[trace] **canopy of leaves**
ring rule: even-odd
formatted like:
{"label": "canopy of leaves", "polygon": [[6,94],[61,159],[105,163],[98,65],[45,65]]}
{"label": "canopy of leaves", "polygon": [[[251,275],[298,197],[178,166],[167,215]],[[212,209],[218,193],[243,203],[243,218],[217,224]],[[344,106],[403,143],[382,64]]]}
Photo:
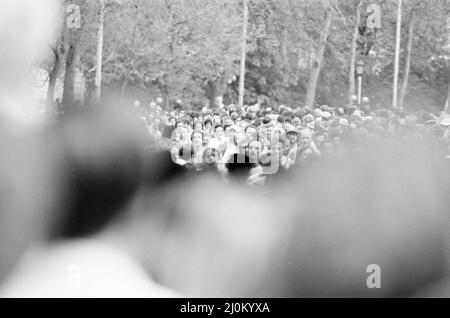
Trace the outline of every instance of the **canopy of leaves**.
{"label": "canopy of leaves", "polygon": [[[357,4],[361,2],[361,23],[359,27],[358,50],[357,58],[365,61],[364,91],[370,96],[384,95],[389,100],[393,73],[397,11],[397,2],[390,0],[248,0],[249,12],[247,46],[246,87],[245,102],[252,103],[265,98],[269,103],[297,105],[302,104],[309,76],[326,16],[331,13],[333,19],[317,90],[317,103],[338,105],[346,102],[353,30],[355,25]],[[180,99],[192,103],[202,103],[206,101],[210,84],[224,78],[227,83],[225,98],[230,102],[237,102],[238,81],[227,81],[234,75],[238,77],[243,24],[242,0],[106,0],[104,31],[103,77],[105,86],[131,88],[140,91],[150,99],[162,94],[167,99]],[[409,24],[413,15],[420,17],[416,22],[412,49],[411,82],[431,90],[429,94],[441,96],[429,102],[438,106],[443,104],[447,89],[450,51],[445,48],[449,42],[448,18],[450,11],[450,2],[446,0],[403,0],[401,68],[400,77],[403,72]],[[63,5],[78,3],[82,9],[82,29],[75,32],[63,27],[60,38],[52,47],[64,47],[75,41],[79,42],[82,67],[91,80],[95,70],[97,34],[100,18],[100,1],[88,0],[61,0]],[[382,28],[377,30],[366,29],[367,10],[368,4],[380,4],[382,11]]]}

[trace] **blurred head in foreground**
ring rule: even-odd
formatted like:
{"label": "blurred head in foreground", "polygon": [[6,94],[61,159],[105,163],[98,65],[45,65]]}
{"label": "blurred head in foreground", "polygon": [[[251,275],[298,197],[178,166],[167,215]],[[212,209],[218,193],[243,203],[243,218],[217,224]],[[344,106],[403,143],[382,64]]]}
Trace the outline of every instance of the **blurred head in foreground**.
{"label": "blurred head in foreground", "polygon": [[[448,258],[450,254],[448,240],[450,196],[450,176],[449,167],[440,154],[424,144],[405,142],[397,146],[375,145],[364,154],[351,154],[339,160],[320,162],[298,172],[281,189],[282,201],[293,214],[289,233],[283,273],[285,277],[281,294],[290,296],[335,297],[358,296],[363,297],[410,296],[425,288],[442,280],[449,274]],[[379,266],[381,271],[380,288],[371,289],[367,283],[372,270],[371,265]]]}
{"label": "blurred head in foreground", "polygon": [[156,281],[186,296],[248,296],[259,291],[257,287],[270,265],[278,228],[258,194],[246,193],[241,186],[227,187],[215,176],[206,175],[196,179],[188,178],[170,159],[170,153],[156,154],[147,152],[147,146],[151,143],[139,121],[129,114],[109,109],[105,111],[95,110],[69,118],[49,133],[47,142],[56,146],[53,155],[60,159],[55,167],[58,176],[60,204],[48,225],[47,239],[41,247],[29,253],[3,288],[3,296],[64,297],[170,297],[177,294],[157,285]]}

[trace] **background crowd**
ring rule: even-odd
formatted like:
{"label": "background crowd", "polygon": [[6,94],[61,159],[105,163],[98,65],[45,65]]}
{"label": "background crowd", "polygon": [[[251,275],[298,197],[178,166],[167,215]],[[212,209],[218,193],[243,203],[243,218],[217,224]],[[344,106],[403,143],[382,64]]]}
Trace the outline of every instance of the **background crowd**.
{"label": "background crowd", "polygon": [[342,156],[351,151],[362,152],[369,147],[382,143],[399,145],[406,142],[423,142],[430,147],[438,148],[444,158],[450,159],[450,115],[443,112],[439,117],[426,111],[409,113],[402,108],[396,109],[375,109],[369,105],[369,98],[364,98],[362,105],[348,105],[341,107],[320,106],[312,110],[304,107],[290,107],[282,105],[277,108],[273,108],[259,105],[245,106],[242,109],[234,105],[213,109],[204,108],[200,111],[186,111],[179,100],[171,111],[165,111],[160,105],[163,99],[159,98],[145,107],[136,101],[135,106],[152,139],[157,140],[158,148],[170,151],[174,162],[190,170],[199,171],[214,169],[225,177],[232,175],[246,176],[248,185],[264,185],[275,175],[281,175],[296,165],[301,165],[317,159],[330,159]]}

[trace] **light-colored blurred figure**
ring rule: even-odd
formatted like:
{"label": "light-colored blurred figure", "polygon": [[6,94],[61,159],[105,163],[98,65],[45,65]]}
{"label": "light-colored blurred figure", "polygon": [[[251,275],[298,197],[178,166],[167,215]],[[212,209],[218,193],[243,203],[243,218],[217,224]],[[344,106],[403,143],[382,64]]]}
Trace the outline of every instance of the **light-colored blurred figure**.
{"label": "light-colored blurred figure", "polygon": [[247,189],[237,182],[226,185],[215,177],[206,176],[192,181],[182,182],[175,186],[173,191],[167,191],[158,193],[162,203],[172,207],[175,212],[174,218],[162,244],[159,265],[159,273],[160,281],[190,297],[268,297],[274,295],[274,287],[279,278],[279,242],[282,236],[282,226],[285,220],[281,211],[269,210],[269,201],[258,192]]}
{"label": "light-colored blurred figure", "polygon": [[26,0],[1,0],[0,5],[0,67],[1,71],[0,82],[0,117],[7,122],[9,128],[21,132],[27,126],[36,126],[38,119],[36,115],[37,107],[34,103],[33,98],[31,72],[34,63],[43,57],[52,41],[54,36],[58,30],[58,16],[59,8],[57,0],[44,0],[40,1]]}
{"label": "light-colored blurred figure", "polygon": [[0,6],[0,146],[0,283],[29,243],[42,235],[43,226],[46,222],[47,212],[50,208],[53,197],[53,178],[51,158],[46,156],[47,145],[41,143],[30,128],[39,123],[34,114],[35,106],[33,102],[30,76],[33,64],[47,48],[55,31],[57,5],[57,1],[47,0],[40,1],[22,0],[1,0]]}

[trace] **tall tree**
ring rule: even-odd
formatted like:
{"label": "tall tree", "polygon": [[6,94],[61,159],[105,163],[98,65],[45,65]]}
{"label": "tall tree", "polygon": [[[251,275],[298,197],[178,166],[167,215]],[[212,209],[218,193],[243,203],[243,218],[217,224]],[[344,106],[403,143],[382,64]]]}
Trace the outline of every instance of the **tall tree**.
{"label": "tall tree", "polygon": [[[81,20],[79,28],[71,28],[67,21],[74,12],[65,15],[63,21],[61,37],[61,42],[65,49],[64,72],[63,106],[68,110],[71,110],[77,101],[75,91],[75,84],[76,75],[81,73],[83,69],[83,61],[86,57],[91,58],[92,48],[96,39],[94,30],[97,26],[98,12],[98,2],[86,0],[64,0],[62,3],[62,9],[66,13],[66,8],[70,5],[74,5],[78,6]],[[77,96],[81,98],[84,96]]]}
{"label": "tall tree", "polygon": [[240,107],[243,107],[244,103],[245,78],[245,74],[247,47],[247,40],[248,18],[248,5],[247,0],[243,0],[243,18],[242,29],[243,29],[242,33],[241,56],[240,66],[239,87],[239,99],[238,103]]}
{"label": "tall tree", "polygon": [[70,42],[66,58],[65,72],[64,83],[63,98],[62,102],[69,111],[74,107],[75,99],[75,81],[78,67],[80,60],[79,42],[75,41],[71,43]]}
{"label": "tall tree", "polygon": [[319,44],[317,51],[315,55],[313,65],[308,83],[305,103],[305,107],[311,109],[314,107],[317,85],[318,80],[323,62],[324,54],[327,45],[332,19],[332,12],[328,9],[326,13],[326,17],[324,26],[320,37]]}
{"label": "tall tree", "polygon": [[394,109],[398,107],[398,84],[399,64],[400,54],[401,36],[402,14],[402,0],[396,0],[398,1],[397,12],[397,19],[396,36],[396,40],[394,60],[394,71],[393,94],[393,101],[392,105]]}
{"label": "tall tree", "polygon": [[103,49],[104,27],[104,20],[106,9],[106,0],[100,0],[99,26],[98,33],[97,47],[96,56],[96,63],[95,86],[95,104],[99,104],[101,100],[102,76],[103,54]]}
{"label": "tall tree", "polygon": [[58,39],[56,43],[52,47],[51,45],[51,50],[53,54],[52,65],[50,70],[48,73],[48,88],[46,100],[46,107],[49,112],[55,112],[54,105],[54,101],[57,81],[61,73],[64,68],[65,52],[64,42],[63,39]]}
{"label": "tall tree", "polygon": [[403,107],[409,79],[411,64],[411,53],[413,45],[414,35],[414,31],[416,20],[416,15],[415,11],[412,11],[408,29],[408,40],[406,52],[406,59],[404,73],[399,97],[399,101],[398,103],[399,107]]}
{"label": "tall tree", "polygon": [[355,23],[352,37],[351,52],[349,76],[349,84],[348,99],[348,103],[352,103],[352,96],[355,95],[355,70],[356,60],[357,46],[357,42],[359,34],[359,29],[361,21],[361,12],[360,12],[362,5],[362,0],[356,0],[356,6]]}

